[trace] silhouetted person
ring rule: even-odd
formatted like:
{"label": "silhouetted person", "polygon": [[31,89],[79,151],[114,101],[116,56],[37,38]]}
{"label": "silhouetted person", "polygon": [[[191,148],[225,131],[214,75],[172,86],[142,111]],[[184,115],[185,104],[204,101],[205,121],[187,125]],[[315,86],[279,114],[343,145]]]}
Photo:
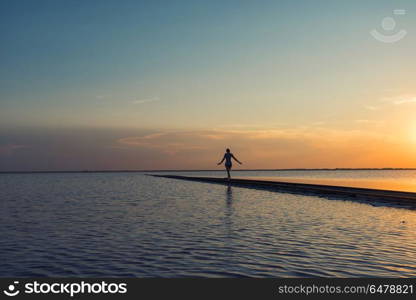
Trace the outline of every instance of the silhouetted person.
{"label": "silhouetted person", "polygon": [[233,159],[239,163],[239,164],[243,164],[229,151],[231,150],[227,148],[225,153],[222,159],[218,164],[220,166],[225,159],[225,167],[227,172],[228,178],[229,179],[231,178],[230,173],[231,168],[232,170],[232,159]]}

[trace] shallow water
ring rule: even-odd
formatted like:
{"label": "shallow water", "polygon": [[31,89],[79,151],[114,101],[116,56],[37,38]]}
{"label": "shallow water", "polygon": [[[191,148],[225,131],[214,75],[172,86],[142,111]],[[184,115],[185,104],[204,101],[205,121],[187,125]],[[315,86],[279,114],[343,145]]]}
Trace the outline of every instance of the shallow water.
{"label": "shallow water", "polygon": [[[416,211],[382,206],[377,207],[362,203],[292,194],[162,178],[153,178],[140,173],[74,173],[70,174],[0,174],[0,276],[71,276],[200,277],[352,277],[365,276],[388,277],[414,277],[416,273]],[[411,178],[416,172],[399,176]],[[342,175],[325,173],[327,177]],[[197,175],[213,175],[198,172]]]}
{"label": "shallow water", "polygon": [[[409,192],[416,192],[416,170],[312,170],[302,171],[298,170],[276,171],[244,171],[232,170],[232,177],[237,178],[242,178],[263,180],[280,181],[315,184],[355,187]],[[199,176],[220,177],[226,177],[225,171],[212,171],[210,172],[181,172],[181,175],[195,176]]]}

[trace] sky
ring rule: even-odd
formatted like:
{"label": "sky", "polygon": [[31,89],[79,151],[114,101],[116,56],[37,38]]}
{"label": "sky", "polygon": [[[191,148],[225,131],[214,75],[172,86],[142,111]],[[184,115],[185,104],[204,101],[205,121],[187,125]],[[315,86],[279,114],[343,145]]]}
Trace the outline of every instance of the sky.
{"label": "sky", "polygon": [[243,163],[242,168],[351,168],[416,167],[416,71],[416,2],[412,0],[318,1],[230,1],[110,1],[81,0],[25,1],[1,0],[0,9],[0,171],[114,170],[159,169],[215,169],[227,146]]}

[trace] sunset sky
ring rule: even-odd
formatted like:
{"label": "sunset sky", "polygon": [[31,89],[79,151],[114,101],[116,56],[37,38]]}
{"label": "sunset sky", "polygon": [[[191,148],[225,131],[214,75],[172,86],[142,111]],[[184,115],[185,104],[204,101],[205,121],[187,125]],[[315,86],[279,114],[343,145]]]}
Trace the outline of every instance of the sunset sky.
{"label": "sunset sky", "polygon": [[[0,1],[0,171],[155,169],[215,169],[227,146],[248,168],[416,167],[416,4],[415,0],[399,1],[292,1],[100,1]],[[369,33],[374,29],[387,37],[406,29],[406,37],[394,43],[386,43],[376,39]],[[395,28],[387,30],[381,26],[386,16],[395,19]],[[393,14],[396,9],[406,10],[406,14]]]}

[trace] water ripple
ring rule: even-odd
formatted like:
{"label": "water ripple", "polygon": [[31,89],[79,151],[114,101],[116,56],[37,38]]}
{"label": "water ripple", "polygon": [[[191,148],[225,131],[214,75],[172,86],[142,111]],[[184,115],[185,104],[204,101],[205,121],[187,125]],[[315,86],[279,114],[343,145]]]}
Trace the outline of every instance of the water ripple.
{"label": "water ripple", "polygon": [[134,173],[114,173],[110,174],[26,174],[0,175],[0,268],[2,277],[27,276],[47,277],[58,276],[137,277],[359,277],[363,276],[382,277],[414,277],[416,273],[416,212],[410,210],[375,206],[349,201],[334,201],[320,197],[286,194],[266,191],[149,177]]}

